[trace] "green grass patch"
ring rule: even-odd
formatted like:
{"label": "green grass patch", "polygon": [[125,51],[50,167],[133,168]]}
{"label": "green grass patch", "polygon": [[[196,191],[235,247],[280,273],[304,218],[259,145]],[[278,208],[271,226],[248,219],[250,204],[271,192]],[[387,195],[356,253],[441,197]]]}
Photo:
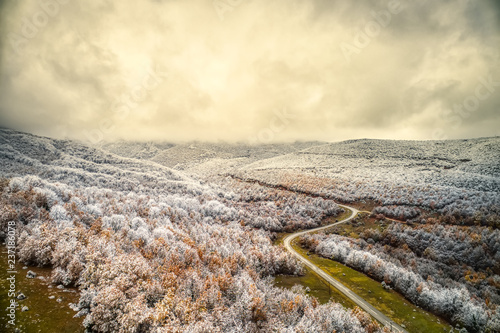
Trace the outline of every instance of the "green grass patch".
{"label": "green grass patch", "polygon": [[279,275],[274,278],[275,286],[283,288],[290,289],[296,285],[300,285],[305,288],[309,288],[309,292],[307,294],[316,298],[322,304],[328,303],[330,300],[341,304],[347,308],[354,308],[355,304],[351,300],[334,288],[330,286],[322,279],[309,269],[306,266],[306,274],[302,276]]}
{"label": "green grass patch", "polygon": [[352,238],[360,238],[360,234],[365,231],[370,229],[377,230],[383,232],[387,227],[389,225],[394,222],[386,220],[382,221],[370,217],[365,213],[361,213],[358,217],[353,220],[341,225],[335,226],[325,231],[326,234],[330,234],[332,233]]}
{"label": "green grass patch", "polygon": [[339,222],[350,217],[352,213],[353,212],[349,209],[345,209],[344,207],[344,212],[343,212],[336,216],[330,216],[324,219],[323,220],[321,224],[321,226],[322,226]]}
{"label": "green grass patch", "polygon": [[[68,288],[60,289],[55,286],[50,286],[48,282],[51,272],[50,268],[29,267],[28,269],[23,269],[22,263],[16,262],[16,292],[21,291],[28,297],[23,300],[18,300],[19,306],[16,312],[15,328],[5,326],[10,318],[7,317],[7,312],[3,310],[0,316],[0,332],[13,332],[16,327],[22,332],[30,333],[39,332],[51,332],[70,333],[85,332],[82,323],[84,318],[73,318],[75,312],[69,308],[69,303],[78,303],[79,299],[79,291],[75,288]],[[7,280],[7,263],[7,256],[5,247],[0,247],[0,307],[5,310],[9,305],[10,299],[8,295],[9,284]],[[26,276],[28,270],[31,270],[37,274],[37,277],[29,280]],[[25,312],[20,311],[23,306],[27,306],[29,310]],[[41,281],[40,276],[46,277]],[[62,302],[57,302],[58,298]]]}
{"label": "green grass patch", "polygon": [[366,211],[370,212],[376,207],[380,205],[380,203],[375,201],[369,200],[363,200],[361,201],[354,202],[350,203],[347,203],[348,206],[351,206],[359,210],[360,211]]}

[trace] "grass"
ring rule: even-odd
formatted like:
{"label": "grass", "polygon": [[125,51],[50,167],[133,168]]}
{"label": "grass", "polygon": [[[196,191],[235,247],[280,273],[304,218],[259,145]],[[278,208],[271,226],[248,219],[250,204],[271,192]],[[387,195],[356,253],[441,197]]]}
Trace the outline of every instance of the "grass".
{"label": "grass", "polygon": [[[68,303],[78,303],[79,295],[76,288],[71,288],[59,289],[54,286],[50,289],[47,281],[51,273],[51,268],[28,267],[37,274],[37,278],[31,279],[26,278],[27,269],[22,269],[23,265],[16,262],[16,291],[22,291],[27,297],[26,299],[17,301],[20,305],[16,312],[15,327],[26,333],[37,332],[46,332],[75,333],[84,331],[82,324],[83,318],[73,318],[75,312],[69,308]],[[0,308],[5,309],[9,306],[10,299],[8,295],[7,266],[7,256],[5,247],[1,247],[0,252]],[[6,317],[7,312],[3,311],[0,315],[0,331],[7,329],[5,325],[10,318]],[[25,312],[20,311],[23,306],[28,306],[29,310]],[[38,279],[41,275],[47,278],[44,280]],[[63,302],[56,302],[60,298]],[[55,297],[49,300],[49,296]]]}
{"label": "grass", "polygon": [[388,291],[383,288],[380,283],[372,279],[364,274],[332,260],[321,257],[317,255],[307,255],[307,251],[299,246],[294,241],[292,245],[300,254],[309,258],[312,262],[338,280],[387,316],[399,324],[405,325],[408,331],[417,333],[424,332],[429,333],[440,332],[449,332],[452,327],[443,320],[429,312],[425,311],[406,300],[403,296],[392,290]]}
{"label": "grass", "polygon": [[361,233],[369,229],[377,230],[381,232],[385,230],[389,224],[393,222],[387,220],[383,221],[378,220],[374,218],[369,217],[367,213],[361,213],[354,221],[350,221],[344,224],[327,229],[326,234],[332,233],[352,238],[359,238]]}
{"label": "grass", "polygon": [[276,286],[288,289],[290,289],[297,284],[309,289],[308,295],[315,297],[322,304],[328,303],[330,300],[341,304],[347,308],[354,308],[356,305],[348,298],[334,288],[330,286],[322,279],[306,267],[306,274],[302,276],[298,276],[280,275],[276,276],[274,281]]}
{"label": "grass", "polygon": [[363,200],[363,201],[348,203],[346,204],[349,206],[351,206],[359,210],[360,211],[367,211],[371,212],[375,207],[380,205],[379,203],[371,200]]}
{"label": "grass", "polygon": [[343,212],[337,216],[330,216],[324,219],[321,224],[322,226],[334,223],[337,221],[341,221],[348,218],[352,213],[353,212],[349,209],[344,209],[344,212]]}

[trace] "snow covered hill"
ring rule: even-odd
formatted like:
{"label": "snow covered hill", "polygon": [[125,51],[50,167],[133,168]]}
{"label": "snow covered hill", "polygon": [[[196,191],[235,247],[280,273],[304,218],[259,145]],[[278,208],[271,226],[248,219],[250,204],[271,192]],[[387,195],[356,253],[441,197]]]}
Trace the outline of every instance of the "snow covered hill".
{"label": "snow covered hill", "polygon": [[247,169],[309,169],[313,168],[318,170],[331,169],[334,174],[346,169],[359,168],[393,168],[398,167],[411,168],[417,171],[434,171],[453,170],[485,176],[500,177],[500,138],[492,138],[446,141],[403,141],[381,140],[356,140],[320,145],[289,154],[277,157],[273,159],[260,161],[248,166]]}
{"label": "snow covered hill", "polygon": [[439,209],[441,213],[448,213],[457,217],[470,217],[480,211],[485,219],[490,215],[498,215],[500,207],[500,137],[450,141],[400,141],[378,140],[357,140],[320,145],[288,154],[254,162],[239,169],[234,173],[245,179],[254,179],[274,185],[281,185],[294,189],[319,194],[339,200],[349,202],[363,200],[373,200],[384,206],[414,206],[430,209]]}
{"label": "snow covered hill", "polygon": [[[437,211],[456,219],[466,218],[473,219],[480,211],[482,223],[486,225],[488,219],[500,214],[500,137],[462,140],[440,141],[403,141],[362,139],[335,143],[313,142],[252,146],[239,144],[193,143],[176,145],[143,143],[120,144],[120,153],[126,156],[138,156],[184,172],[196,178],[206,179],[211,176],[231,174],[242,179],[256,180],[273,185],[281,185],[291,189],[309,192],[345,202],[372,200],[380,205],[377,211],[393,217],[410,218],[420,217],[413,207]],[[102,149],[108,149],[114,146],[106,145]]]}
{"label": "snow covered hill", "polygon": [[126,157],[131,157],[150,160],[166,166],[203,176],[219,173],[222,170],[239,168],[259,160],[266,159],[301,150],[321,144],[317,142],[299,142],[288,144],[272,144],[256,145],[213,143],[195,142],[182,144],[126,142],[118,142],[116,143],[108,143],[100,145],[101,149]]}
{"label": "snow covered hill", "polygon": [[91,186],[102,187],[123,191],[150,189],[172,186],[189,188],[193,190],[201,186],[198,182],[180,172],[150,161],[123,157],[73,141],[65,140],[57,140],[14,131],[7,129],[0,129],[0,176],[10,178],[17,176],[34,175],[48,180],[66,183],[76,187],[87,187]]}

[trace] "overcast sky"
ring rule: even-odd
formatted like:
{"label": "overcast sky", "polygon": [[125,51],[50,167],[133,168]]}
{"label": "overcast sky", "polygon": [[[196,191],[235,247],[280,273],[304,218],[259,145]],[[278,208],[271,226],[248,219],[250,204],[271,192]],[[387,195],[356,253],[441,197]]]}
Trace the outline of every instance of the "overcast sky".
{"label": "overcast sky", "polygon": [[419,1],[249,0],[146,0],[139,1],[98,0],[0,0],[0,125],[41,135],[90,141],[122,139],[139,140],[217,140],[262,142],[300,140],[339,140],[357,138],[427,139],[462,138],[500,135],[500,4],[494,0]]}

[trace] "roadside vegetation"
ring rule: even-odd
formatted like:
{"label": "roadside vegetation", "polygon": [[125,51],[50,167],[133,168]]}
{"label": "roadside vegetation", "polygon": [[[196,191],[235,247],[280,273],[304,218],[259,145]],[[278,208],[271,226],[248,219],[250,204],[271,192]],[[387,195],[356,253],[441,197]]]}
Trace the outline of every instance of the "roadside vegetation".
{"label": "roadside vegetation", "polygon": [[393,320],[404,327],[410,332],[427,332],[431,333],[448,332],[452,327],[444,320],[414,305],[398,293],[393,290],[386,289],[377,281],[358,271],[332,260],[310,253],[305,249],[300,246],[296,240],[293,245],[295,249],[301,254],[335,278]]}
{"label": "roadside vegetation", "polygon": [[494,332],[498,330],[497,310],[498,298],[495,268],[498,261],[490,255],[498,251],[489,248],[497,243],[496,232],[489,231],[481,234],[481,227],[465,227],[430,225],[425,227],[419,226],[403,225],[397,222],[376,219],[366,216],[342,226],[337,226],[322,234],[308,235],[301,237],[300,244],[310,251],[323,257],[332,259],[349,266],[374,278],[387,289],[394,289],[416,304],[472,331]]}

